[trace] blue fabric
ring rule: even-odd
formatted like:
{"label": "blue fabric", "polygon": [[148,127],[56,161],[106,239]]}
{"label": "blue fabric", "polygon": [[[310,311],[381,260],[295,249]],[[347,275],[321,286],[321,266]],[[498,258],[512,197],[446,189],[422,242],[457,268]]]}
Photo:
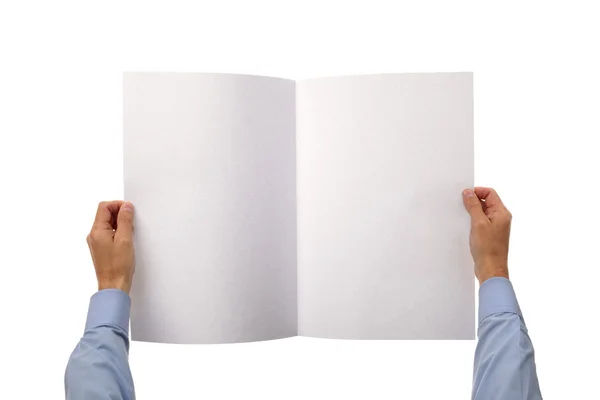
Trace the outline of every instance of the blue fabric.
{"label": "blue fabric", "polygon": [[67,400],[103,400],[107,399],[116,400],[135,400],[133,381],[128,362],[129,338],[128,339],[131,298],[123,291],[116,289],[106,289],[96,293],[91,297],[84,335],[74,350],[69,360],[65,374],[65,391]]}
{"label": "blue fabric", "polygon": [[[475,356],[472,400],[533,400],[542,399],[537,379],[533,348],[511,282],[504,278],[492,278],[485,281],[480,288],[478,343]],[[130,297],[122,290],[108,289],[96,293],[91,298],[84,335],[71,355],[65,374],[65,390],[67,400],[97,400],[102,399],[135,400],[134,385],[128,362],[129,338]]]}
{"label": "blue fabric", "polygon": [[495,277],[487,280],[482,284],[479,291],[478,342],[475,355],[472,400],[533,400],[542,399],[537,377],[534,356],[534,350],[520,309],[511,283],[507,278]]}

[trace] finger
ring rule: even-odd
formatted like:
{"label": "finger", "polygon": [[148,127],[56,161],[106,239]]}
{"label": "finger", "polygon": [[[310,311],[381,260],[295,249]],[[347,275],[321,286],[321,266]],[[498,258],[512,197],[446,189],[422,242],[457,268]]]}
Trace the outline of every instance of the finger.
{"label": "finger", "polygon": [[486,206],[489,208],[500,207],[504,207],[503,203],[496,191],[492,188],[484,187],[475,187],[474,190],[476,194],[480,199],[485,200]]}
{"label": "finger", "polygon": [[478,196],[484,200],[485,205],[483,209],[486,215],[492,223],[497,220],[503,220],[507,217],[510,218],[510,213],[504,204],[495,190],[491,188],[476,187],[475,191]]}
{"label": "finger", "polygon": [[131,240],[133,233],[133,218],[134,212],[132,203],[128,202],[123,202],[119,210],[117,220],[117,226],[115,234],[115,240]]}
{"label": "finger", "polygon": [[472,189],[467,189],[463,191],[463,201],[465,208],[470,215],[472,223],[475,223],[479,221],[489,221],[486,216],[483,210],[481,202],[475,193]]}
{"label": "finger", "polygon": [[124,202],[120,200],[116,200],[114,201],[107,201],[99,203],[94,223],[94,227],[102,229],[109,229],[111,230],[116,228],[116,216],[121,205]]}

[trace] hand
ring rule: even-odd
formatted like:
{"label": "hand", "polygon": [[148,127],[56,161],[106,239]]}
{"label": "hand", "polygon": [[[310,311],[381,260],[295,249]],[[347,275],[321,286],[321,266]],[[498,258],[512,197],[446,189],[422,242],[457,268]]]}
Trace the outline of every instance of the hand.
{"label": "hand", "polygon": [[509,277],[507,261],[508,255],[510,230],[512,215],[504,205],[494,189],[481,187],[477,187],[472,190],[467,188],[463,193],[463,201],[466,209],[470,215],[471,219],[470,246],[471,252],[475,265],[475,274],[481,284],[486,280],[492,277]]}
{"label": "hand", "polygon": [[131,287],[134,272],[135,260],[133,245],[133,206],[130,202],[116,201],[99,203],[93,227],[87,237],[87,241],[94,265],[98,282],[98,290],[113,288],[119,289],[129,294]]}

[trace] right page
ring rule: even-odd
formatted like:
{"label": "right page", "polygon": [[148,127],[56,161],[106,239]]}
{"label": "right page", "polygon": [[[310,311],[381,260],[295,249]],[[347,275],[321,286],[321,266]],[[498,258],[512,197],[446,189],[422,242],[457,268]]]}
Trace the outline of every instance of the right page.
{"label": "right page", "polygon": [[297,130],[298,296],[298,327],[300,335],[329,338],[356,339],[473,339],[475,331],[474,286],[473,264],[469,251],[469,218],[462,205],[462,190],[473,185],[474,176],[473,135],[473,90],[471,73],[428,73],[424,74],[392,74],[338,77],[299,81],[296,86]]}

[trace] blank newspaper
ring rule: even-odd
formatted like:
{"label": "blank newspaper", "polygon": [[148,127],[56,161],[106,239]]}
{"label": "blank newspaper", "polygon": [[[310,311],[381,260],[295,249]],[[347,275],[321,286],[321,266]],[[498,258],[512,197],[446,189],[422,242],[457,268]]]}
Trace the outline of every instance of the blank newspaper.
{"label": "blank newspaper", "polygon": [[267,340],[295,336],[347,339],[474,339],[475,328],[473,265],[468,246],[469,218],[462,205],[461,190],[474,185],[472,73],[425,73],[346,76],[295,81],[270,77],[224,74],[131,72],[124,73],[124,198],[134,204],[136,267],[132,291],[131,330],[133,340],[172,343],[225,343]]}

